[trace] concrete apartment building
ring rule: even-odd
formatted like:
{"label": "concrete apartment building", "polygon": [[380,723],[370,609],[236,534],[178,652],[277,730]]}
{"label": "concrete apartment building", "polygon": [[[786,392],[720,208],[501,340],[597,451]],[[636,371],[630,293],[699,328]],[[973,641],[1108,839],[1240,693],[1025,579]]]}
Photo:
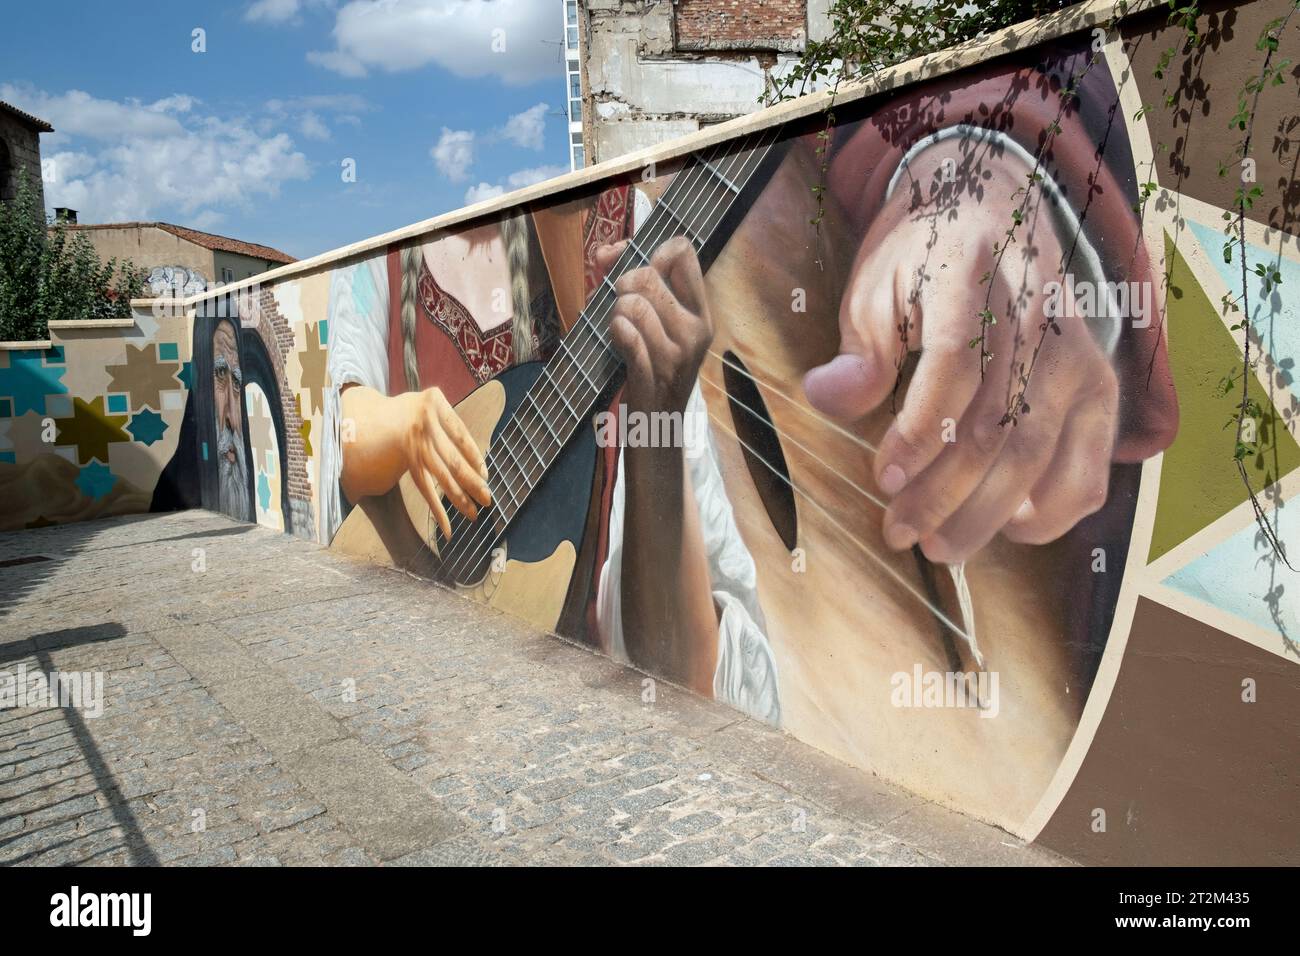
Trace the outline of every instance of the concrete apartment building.
{"label": "concrete apartment building", "polygon": [[[809,38],[821,39],[829,32],[828,0],[566,0],[566,32],[569,25],[568,5],[575,7],[581,107],[580,124],[570,123],[570,141],[580,143],[585,162],[592,165],[759,109],[761,95],[798,60]],[[572,96],[575,88],[571,62],[567,58],[571,121],[576,119]]]}
{"label": "concrete apartment building", "polygon": [[295,261],[294,257],[271,247],[208,233],[164,222],[135,222],[100,224],[77,224],[72,210],[56,210],[58,218],[67,228],[81,232],[89,238],[102,260],[129,259],[138,267],[149,270],[150,294],[195,294],[207,286],[234,282]]}

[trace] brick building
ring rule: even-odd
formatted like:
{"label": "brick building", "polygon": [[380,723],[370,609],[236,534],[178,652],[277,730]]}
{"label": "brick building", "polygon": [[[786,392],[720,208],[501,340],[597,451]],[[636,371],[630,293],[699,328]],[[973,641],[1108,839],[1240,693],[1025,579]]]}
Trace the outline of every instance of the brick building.
{"label": "brick building", "polygon": [[798,60],[809,38],[822,39],[829,29],[829,0],[581,0],[579,5],[582,111],[581,139],[588,164],[602,161],[757,110],[764,92]]}
{"label": "brick building", "polygon": [[0,101],[0,200],[8,201],[14,198],[20,176],[25,172],[36,193],[38,209],[44,211],[44,201],[39,134],[55,131],[49,123],[8,103]]}

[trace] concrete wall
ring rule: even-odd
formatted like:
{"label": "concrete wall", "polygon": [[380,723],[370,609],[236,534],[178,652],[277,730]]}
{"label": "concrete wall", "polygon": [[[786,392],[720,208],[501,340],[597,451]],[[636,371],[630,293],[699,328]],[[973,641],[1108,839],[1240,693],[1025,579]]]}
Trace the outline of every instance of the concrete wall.
{"label": "concrete wall", "polygon": [[152,226],[106,226],[84,225],[76,228],[89,239],[103,262],[113,257],[120,262],[128,259],[138,266],[144,268],[166,265],[192,270],[211,282],[220,274],[214,271],[214,252],[162,229]]}
{"label": "concrete wall", "polygon": [[781,77],[804,47],[810,28],[816,36],[826,29],[825,3],[804,4],[803,0],[770,0],[764,3],[738,3],[734,0],[684,0],[680,3],[590,0],[582,5],[585,22],[584,67],[584,135],[591,163],[603,161],[698,130],[701,126],[753,112],[774,77]]}
{"label": "concrete wall", "polygon": [[[185,302],[192,319],[159,319],[143,308],[132,329],[53,331],[53,344],[0,350],[0,508],[7,528],[149,507],[211,507],[429,578],[768,722],[844,760],[1082,860],[1113,863],[1297,863],[1300,586],[1263,538],[1224,427],[1239,400],[1243,338],[1223,297],[1241,294],[1241,261],[1223,262],[1223,215],[1234,199],[1214,160],[1235,149],[1236,91],[1261,68],[1258,33],[1289,5],[1260,0],[1208,9],[1199,26],[1210,42],[1190,50],[1159,9],[1138,4],[1096,51],[1092,29],[1115,13],[1104,3],[887,73],[882,97],[841,90],[824,219],[813,228],[819,97],[273,272],[258,285]],[[1261,195],[1245,216],[1254,442],[1242,462],[1274,529],[1293,554],[1297,523],[1284,503],[1300,485],[1300,447],[1293,436],[1300,252],[1293,159],[1268,136],[1252,157]],[[649,358],[594,397],[580,389],[614,367],[565,365],[606,341],[616,282],[652,282],[599,250],[629,235],[657,259],[677,308],[649,319],[633,300]],[[487,454],[494,509],[442,537],[430,490],[446,400]],[[723,143],[713,164],[745,188],[722,244],[664,246],[668,217],[719,208],[721,179],[675,159]],[[1259,96],[1258,130],[1293,128],[1300,78],[1291,71]],[[759,130],[780,127],[784,146],[753,181],[733,150]],[[1010,358],[1044,342],[1015,428],[998,422],[1020,377]],[[656,446],[635,415],[676,412],[701,428]],[[1171,44],[1179,49],[1168,75],[1200,77],[1167,112],[1154,63]],[[987,376],[969,344],[984,303],[995,316]],[[1128,304],[1091,297],[1084,282],[1126,285]],[[1006,259],[991,256],[1017,209],[1022,225]],[[1280,37],[1280,58],[1300,50],[1300,20]],[[1062,113],[1060,91],[1080,72],[1078,99]],[[530,384],[543,367],[568,397]],[[1255,265],[1283,276],[1265,295]]]}

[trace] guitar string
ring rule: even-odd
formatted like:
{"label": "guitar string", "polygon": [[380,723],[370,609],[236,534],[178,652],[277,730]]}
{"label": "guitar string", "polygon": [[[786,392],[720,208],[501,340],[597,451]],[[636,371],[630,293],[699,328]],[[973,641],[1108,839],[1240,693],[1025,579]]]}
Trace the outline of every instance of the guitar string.
{"label": "guitar string", "polygon": [[[584,311],[584,327],[580,330],[589,336],[591,341],[584,346],[580,343],[579,348],[584,353],[578,358],[582,365],[577,371],[561,369],[561,373],[567,371],[573,375],[572,381],[567,383],[560,379],[549,379],[550,385],[562,387],[570,387],[578,382],[578,375],[587,376],[583,370],[588,359],[599,355],[601,351],[608,353],[601,364],[601,378],[605,375],[605,369],[612,361],[616,368],[620,361],[616,353],[612,352],[591,321],[589,313],[593,311],[590,305],[597,305],[596,311],[604,310],[611,303],[594,300]],[[465,559],[481,558],[484,549],[479,544],[485,533],[491,536],[487,547],[494,545],[504,532],[510,518],[499,529],[494,527],[498,522],[476,522],[468,536],[462,535],[458,541],[459,547],[452,545],[453,554],[449,554],[449,571],[453,576],[458,572]],[[764,137],[760,134],[751,137],[754,141],[751,145],[743,141],[741,147],[717,165],[726,165],[726,173],[722,173],[716,168],[709,165],[710,159],[700,156],[700,162],[704,169],[723,181],[725,185],[731,186],[731,178],[735,176],[737,167],[744,167],[752,158],[758,160],[747,174],[746,179],[751,175],[766,154],[766,149],[756,158],[755,154]],[[662,228],[657,224],[649,230],[650,239],[647,243],[647,236],[641,235],[631,237],[628,247],[621,258],[630,254],[645,259],[649,258],[640,248],[641,243],[651,247],[656,246],[676,232],[672,227],[669,215],[662,218]],[[723,216],[731,206],[738,194],[732,185],[732,196],[725,191],[719,190],[712,206],[706,208],[704,221],[708,232],[712,233],[723,217],[719,216],[718,223],[709,223],[708,218],[721,208]],[[558,401],[543,402],[540,406],[533,402],[533,409],[548,414],[559,411],[560,405],[568,406],[572,413],[572,408],[560,392]],[[501,444],[505,440],[511,424],[517,423],[517,432],[530,441],[531,437],[522,423],[522,417],[518,412],[525,410],[521,405],[502,434]],[[707,201],[708,197],[705,191],[705,184],[709,181],[705,175],[694,176],[686,185],[693,194],[697,183],[699,187],[699,192]],[[607,297],[613,293],[613,284],[607,276],[601,282],[601,297]],[[530,465],[529,469],[519,468],[520,477],[532,486],[533,479]],[[670,204],[666,206],[672,218],[677,218],[681,225],[691,232],[690,225],[677,216]],[[561,448],[563,444],[543,419],[542,424]],[[688,193],[686,198],[688,205],[693,205],[698,198]],[[675,194],[671,187],[658,202],[664,203],[671,193]],[[716,161],[720,149],[714,148],[711,158]],[[695,212],[686,212],[685,217],[690,218],[695,217]],[[616,271],[620,274],[627,269],[619,270],[616,262],[615,267],[611,272]],[[570,336],[566,336],[561,347],[564,348]],[[531,491],[531,487],[524,492],[524,498]],[[674,181],[683,182],[686,177]],[[692,168],[701,169],[700,164]],[[580,422],[581,416],[574,415]],[[453,538],[456,531],[453,527]],[[767,146],[772,146],[770,141]],[[528,401],[527,395],[524,402]],[[539,464],[542,462],[539,456]],[[539,475],[538,480],[543,476]]]}
{"label": "guitar string", "polygon": [[[494,520],[490,525],[487,521],[477,524],[467,536],[463,535],[449,549],[452,553],[447,556],[447,564],[449,572],[454,576],[461,570],[460,566],[466,558],[473,560],[477,558],[481,559],[483,550],[478,543],[484,534],[484,528],[490,535],[492,527],[498,522]],[[583,350],[583,354],[579,357],[579,361],[585,366],[586,362],[593,356],[598,356],[602,350],[608,353],[601,366],[601,378],[605,373],[605,367],[609,364],[611,357],[617,365],[617,356],[609,350],[608,346],[596,331],[594,324],[590,322],[589,314],[592,310],[590,304],[584,311],[582,323],[575,331],[589,334],[592,340]],[[519,413],[528,411],[522,403],[521,406],[512,417],[497,444],[508,454],[510,449],[511,431],[511,425],[515,426],[515,431],[522,436],[531,444],[533,440],[523,423],[524,415]],[[558,404],[554,401],[548,402],[544,399],[540,406],[534,400],[532,404],[534,409],[543,413],[542,424],[553,440],[562,447],[558,437],[550,428],[545,417],[558,410]],[[519,462],[515,461],[515,465],[524,481],[531,485],[533,481],[531,465],[526,469],[519,466]],[[600,289],[602,298],[608,296],[612,290],[612,283],[606,279],[602,280]],[[693,188],[697,181],[700,185],[701,195],[706,178],[701,176],[692,180],[689,184]],[[598,299],[593,299],[593,304],[597,304],[603,310],[609,303],[602,302]],[[576,375],[572,383],[562,383],[562,387],[569,387],[577,381]],[[496,537],[500,537],[505,529],[504,524],[497,532]],[[649,231],[651,235],[661,230],[657,226]],[[635,246],[634,242],[623,254],[627,255]],[[695,196],[687,196],[688,200],[692,205],[695,201]],[[512,489],[508,489],[512,502],[515,496]],[[668,199],[668,192],[675,192],[670,188],[665,194],[662,200]],[[543,459],[538,454],[538,464],[544,465]],[[733,155],[738,157],[743,151],[743,147]],[[494,544],[496,539],[489,540],[489,547]],[[501,476],[508,481],[508,477],[503,472]],[[552,384],[562,380],[550,380]],[[566,336],[563,341],[567,342],[570,336]],[[672,208],[670,204],[667,208],[671,213]],[[655,239],[651,242],[658,242],[662,239]],[[525,396],[526,404],[530,396]],[[615,262],[615,271],[619,264]],[[455,531],[453,527],[453,540],[455,535]],[[563,401],[562,393],[559,398]],[[715,148],[714,153],[720,151]],[[725,198],[725,193],[720,195]],[[567,406],[567,401],[562,402]],[[537,479],[541,480],[542,474]],[[665,223],[668,217],[664,217]]]}
{"label": "guitar string", "polygon": [[[589,323],[588,314],[594,304],[600,304],[603,309],[603,300],[608,293],[608,286],[603,280],[597,295],[585,306],[579,321],[568,335],[560,339],[560,351],[568,351],[570,356],[576,356],[578,362],[585,365],[592,356],[599,354],[599,349],[608,349],[595,333],[594,327]],[[472,545],[482,533],[474,533],[468,537],[461,533],[463,525],[469,521],[458,511],[454,511],[454,516],[448,516],[448,524],[451,524],[451,536],[446,539],[448,543],[445,554],[438,556],[443,558],[443,564],[453,575],[458,569],[464,554],[474,557]],[[538,459],[538,464],[545,466],[533,445],[533,438],[523,422],[529,409],[529,395],[525,395],[525,400],[507,423],[494,446],[509,458],[513,458],[511,451],[511,443],[521,436],[528,444],[529,448]],[[507,468],[507,460],[500,460],[498,472],[506,487],[498,490],[506,495],[516,507],[516,515],[522,502],[516,502]],[[535,400],[530,404],[535,411],[543,412],[542,426],[554,438],[557,438],[546,423],[545,417],[555,410],[555,401],[548,402],[544,399],[540,406]],[[530,464],[525,469],[517,459],[512,462],[524,483],[532,484],[534,464]],[[580,339],[585,333],[593,340],[582,347],[582,355],[577,357],[568,339]],[[680,190],[673,190],[672,186],[685,180],[676,177],[662,198],[667,201],[669,193],[675,195]],[[489,468],[498,462],[492,451],[488,450]],[[497,523],[498,515],[503,518],[503,512],[498,509],[498,514],[493,516],[493,524]],[[474,531],[488,526],[486,522],[478,523]],[[694,196],[690,196],[690,203],[694,204]],[[606,363],[602,363],[601,372],[603,370]],[[565,388],[572,384],[565,382]],[[494,498],[499,496],[494,491]],[[615,263],[615,270],[619,264]],[[537,480],[541,480],[540,474]],[[693,181],[690,185],[695,186]]]}
{"label": "guitar string", "polygon": [[823,415],[799,400],[789,395],[770,382],[760,378],[747,369],[727,360],[724,355],[710,348],[708,353],[716,358],[722,363],[767,389],[822,425],[828,426],[849,440],[869,451],[873,457],[879,452],[878,448],[863,438],[849,431],[836,421]]}
{"label": "guitar string", "polygon": [[975,646],[974,639],[963,629],[954,623],[941,608],[934,605],[911,584],[896,571],[891,562],[881,557],[849,531],[823,506],[746,443],[715,413],[709,412],[710,419],[781,480],[788,484],[792,490],[807,500],[815,507],[848,539],[904,588],[945,626],[971,646]]}
{"label": "guitar string", "polygon": [[[548,381],[559,393],[559,399],[572,413],[572,408],[564,398],[562,389],[570,388],[577,383],[579,373],[587,378],[588,386],[592,383],[584,370],[587,363],[593,356],[601,358],[601,352],[605,353],[599,365],[599,378],[604,379],[616,369],[621,360],[610,348],[606,340],[599,334],[590,318],[591,310],[589,306],[584,327],[580,330],[591,340],[584,345],[580,340],[578,350],[571,350],[571,354],[576,353],[578,368],[574,370],[561,368],[557,377]],[[460,542],[459,554],[450,560],[450,572],[455,577],[465,560],[481,560],[482,554],[491,548],[504,533],[510,519],[503,522],[482,523]],[[664,225],[654,224],[648,232],[648,236],[633,237],[623,255],[628,257],[637,256],[648,262],[650,258],[641,249],[636,239],[652,248],[669,236],[664,234],[675,232],[667,217],[661,217]],[[547,423],[547,417],[560,409],[554,400],[547,402],[544,397],[542,403],[533,402],[534,408],[542,413],[544,426],[557,445],[556,454],[561,450],[563,443]],[[699,175],[686,184],[686,203],[693,207],[697,202],[696,191],[707,200],[708,196],[705,190],[706,177]],[[601,289],[602,295],[594,301],[598,313],[608,310],[614,303],[603,300],[616,290],[607,275],[602,281]],[[712,208],[705,211],[704,223],[711,234],[717,223],[709,223],[709,216],[724,203],[729,207],[731,201],[725,192],[719,191]],[[742,157],[747,147],[742,144],[741,149],[736,151],[729,159],[727,172],[736,175],[733,167],[746,165]],[[532,489],[534,480],[531,465],[527,470],[520,468],[520,475],[529,486],[524,492],[524,498]],[[519,420],[518,432],[531,443],[532,439],[523,423],[523,416],[517,413],[511,420]],[[580,424],[581,416],[574,413],[574,429]],[[481,542],[485,534],[490,536],[486,550]],[[678,191],[668,190],[660,202],[668,200],[668,192],[672,192],[675,199]],[[620,269],[617,262],[613,271],[621,275],[626,269]],[[565,381],[564,372],[573,376],[572,381]],[[669,201],[666,206],[670,214],[674,211]],[[544,467],[544,462],[538,454],[538,463]],[[702,163],[708,164],[709,160],[701,156]],[[695,213],[687,213],[687,218],[693,218]],[[538,477],[539,482],[544,475],[544,469]],[[689,230],[689,224],[682,222],[683,226]],[[731,182],[723,175],[724,182]],[[721,150],[713,150],[715,154]],[[612,364],[614,369],[608,368]],[[472,563],[469,570],[473,570]]]}
{"label": "guitar string", "polygon": [[819,456],[805,445],[786,432],[778,428],[771,421],[751,407],[732,396],[724,387],[701,372],[698,377],[700,381],[704,382],[721,394],[725,400],[742,408],[760,422],[765,421],[772,428],[773,432],[798,448],[856,491],[860,495],[866,498],[882,510],[887,509],[888,504],[871,493]]}

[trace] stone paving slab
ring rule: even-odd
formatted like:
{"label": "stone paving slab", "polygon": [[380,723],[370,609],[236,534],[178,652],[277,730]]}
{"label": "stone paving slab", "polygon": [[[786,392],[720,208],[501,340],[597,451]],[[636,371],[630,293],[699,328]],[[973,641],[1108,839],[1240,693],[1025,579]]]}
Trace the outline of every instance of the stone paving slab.
{"label": "stone paving slab", "polygon": [[[829,865],[1062,864],[1061,858],[842,764],[721,705],[657,681],[653,703],[642,701],[645,676],[406,575],[349,561],[309,543],[198,510],[168,515],[124,518],[0,535],[0,670],[85,671],[103,674],[102,715],[67,707],[0,710],[0,864],[396,865]],[[49,560],[6,564],[37,554]]]}

